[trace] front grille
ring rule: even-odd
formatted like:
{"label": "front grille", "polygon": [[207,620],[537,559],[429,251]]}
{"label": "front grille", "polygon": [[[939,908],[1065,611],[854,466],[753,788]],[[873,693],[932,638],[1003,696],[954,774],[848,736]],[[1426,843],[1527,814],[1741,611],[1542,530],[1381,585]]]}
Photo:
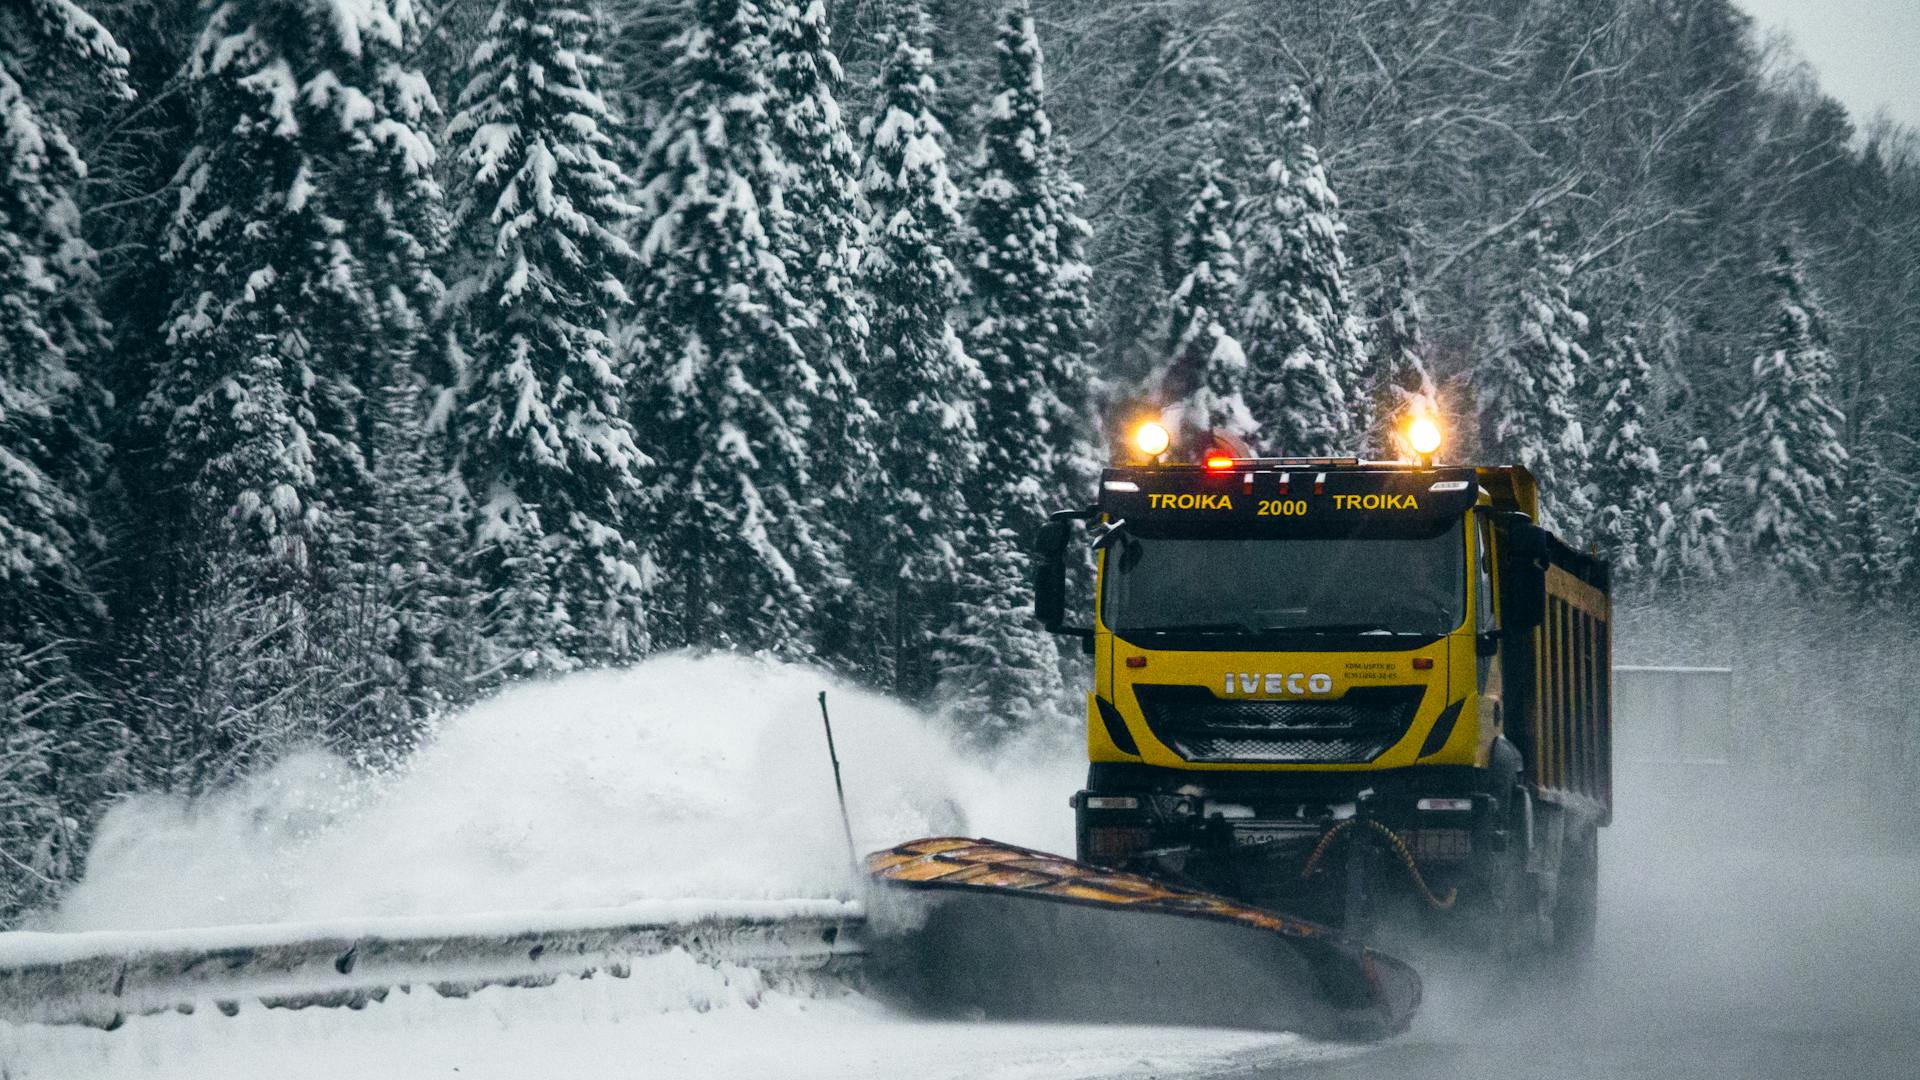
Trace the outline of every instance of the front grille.
{"label": "front grille", "polygon": [[1188,761],[1263,763],[1362,763],[1373,760],[1403,737],[1412,723],[1425,689],[1420,686],[1356,687],[1339,700],[1238,700],[1217,698],[1206,686],[1135,686],[1146,724],[1158,739]]}
{"label": "front grille", "polygon": [[1373,741],[1349,739],[1237,739],[1200,737],[1180,742],[1182,756],[1194,761],[1319,761],[1352,762],[1368,760],[1384,749]]}

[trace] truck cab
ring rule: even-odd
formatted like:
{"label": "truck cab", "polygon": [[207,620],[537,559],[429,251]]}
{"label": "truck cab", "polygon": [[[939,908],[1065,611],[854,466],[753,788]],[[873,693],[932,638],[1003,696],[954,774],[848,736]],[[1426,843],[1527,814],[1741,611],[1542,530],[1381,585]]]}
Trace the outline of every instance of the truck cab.
{"label": "truck cab", "polygon": [[[1591,935],[1598,829],[1610,819],[1608,582],[1605,564],[1568,548],[1539,527],[1534,479],[1523,468],[1251,457],[1213,449],[1196,462],[1139,461],[1106,469],[1096,504],[1055,515],[1040,533],[1036,613],[1054,631],[1083,639],[1095,659],[1087,709],[1088,785],[1073,798],[1081,860],[1157,874],[1357,929],[1404,908],[1426,922],[1492,937],[1580,943]],[[1066,626],[1066,572],[1081,525],[1095,557],[1090,626]]]}

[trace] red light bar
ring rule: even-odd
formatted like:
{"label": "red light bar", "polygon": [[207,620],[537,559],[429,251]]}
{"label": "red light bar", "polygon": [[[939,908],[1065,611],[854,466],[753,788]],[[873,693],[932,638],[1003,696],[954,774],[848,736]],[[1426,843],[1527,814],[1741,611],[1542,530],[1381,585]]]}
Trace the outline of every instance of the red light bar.
{"label": "red light bar", "polygon": [[1233,469],[1235,462],[1235,458],[1221,455],[1209,455],[1205,461],[1206,469],[1218,471]]}

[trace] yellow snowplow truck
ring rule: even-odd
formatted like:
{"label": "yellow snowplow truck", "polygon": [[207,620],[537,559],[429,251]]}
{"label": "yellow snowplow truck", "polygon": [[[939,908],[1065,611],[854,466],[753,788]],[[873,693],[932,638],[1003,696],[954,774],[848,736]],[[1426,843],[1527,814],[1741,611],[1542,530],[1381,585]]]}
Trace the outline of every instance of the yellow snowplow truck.
{"label": "yellow snowplow truck", "polygon": [[[1611,820],[1609,575],[1606,563],[1570,548],[1539,526],[1535,478],[1523,468],[1248,457],[1216,446],[1194,462],[1167,462],[1162,435],[1147,430],[1136,461],[1105,470],[1096,505],[1053,515],[1038,539],[1036,614],[1052,631],[1082,639],[1095,661],[1086,732],[1090,766],[1086,788],[1073,797],[1081,861],[1144,873],[1368,934],[1435,936],[1508,954],[1546,947],[1582,952],[1595,932],[1599,829]],[[1096,556],[1091,626],[1067,626],[1067,573],[1082,526]]]}

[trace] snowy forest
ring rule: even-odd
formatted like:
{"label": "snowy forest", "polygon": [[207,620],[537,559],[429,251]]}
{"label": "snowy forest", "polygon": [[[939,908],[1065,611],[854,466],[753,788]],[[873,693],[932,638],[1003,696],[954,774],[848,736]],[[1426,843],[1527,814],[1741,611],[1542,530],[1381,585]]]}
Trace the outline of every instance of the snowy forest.
{"label": "snowy forest", "polygon": [[[1028,540],[1046,511],[1087,503],[1119,426],[1151,407],[1237,433],[1266,454],[1388,453],[1409,409],[1437,411],[1454,461],[1520,462],[1540,474],[1555,529],[1612,559],[1621,602],[1671,655],[1715,657],[1729,619],[1830,650],[1849,627],[1878,627],[1898,676],[1875,701],[1823,699],[1836,716],[1871,709],[1907,733],[1904,752],[1861,738],[1862,756],[1914,772],[1910,674],[1920,563],[1920,140],[1887,120],[1848,116],[1782,43],[1765,39],[1728,0],[501,0],[7,0],[0,4],[0,920],[49,901],[75,874],[99,810],[126,792],[210,790],[294,748],[322,744],[374,769],[402,758],[437,716],[515,681],[689,647],[763,652],[820,665],[954,717],[984,743],[1072,717],[1076,664],[1029,616]],[[1775,648],[1778,678],[1828,654]]]}

